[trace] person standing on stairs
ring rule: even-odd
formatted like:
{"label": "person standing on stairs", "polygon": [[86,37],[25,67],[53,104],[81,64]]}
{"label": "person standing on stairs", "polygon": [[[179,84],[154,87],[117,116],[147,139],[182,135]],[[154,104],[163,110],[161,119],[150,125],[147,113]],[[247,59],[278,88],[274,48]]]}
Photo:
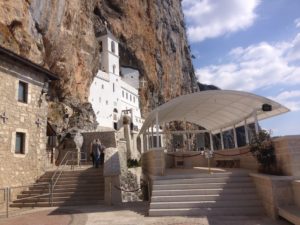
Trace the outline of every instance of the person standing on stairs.
{"label": "person standing on stairs", "polygon": [[105,147],[98,138],[100,145],[100,165],[103,165],[104,163],[105,151]]}
{"label": "person standing on stairs", "polygon": [[95,139],[91,142],[90,146],[90,150],[89,153],[92,160],[93,166],[94,168],[95,166],[95,161],[93,151],[93,144],[97,142],[96,141]]}
{"label": "person standing on stairs", "polygon": [[94,140],[91,147],[93,156],[93,164],[95,168],[99,168],[100,158],[100,151],[101,143],[99,139],[95,140]]}

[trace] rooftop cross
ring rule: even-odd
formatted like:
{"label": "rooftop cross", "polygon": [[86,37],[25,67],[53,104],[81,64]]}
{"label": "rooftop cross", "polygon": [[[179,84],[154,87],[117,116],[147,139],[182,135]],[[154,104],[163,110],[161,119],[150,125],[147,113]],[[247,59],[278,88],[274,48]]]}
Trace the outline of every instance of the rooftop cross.
{"label": "rooftop cross", "polygon": [[144,85],[148,82],[143,78],[142,79],[140,82],[143,88],[144,87],[147,85]]}

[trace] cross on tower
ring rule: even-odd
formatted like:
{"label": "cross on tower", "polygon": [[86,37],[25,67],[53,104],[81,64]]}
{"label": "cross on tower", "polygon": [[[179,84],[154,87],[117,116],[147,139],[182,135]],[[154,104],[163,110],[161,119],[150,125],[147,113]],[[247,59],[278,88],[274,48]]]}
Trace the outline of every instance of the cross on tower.
{"label": "cross on tower", "polygon": [[143,78],[140,82],[142,86],[142,88],[146,86],[144,85],[148,82]]}
{"label": "cross on tower", "polygon": [[0,116],[0,117],[3,121],[3,123],[7,123],[6,122],[8,119],[8,117],[7,117],[5,112],[3,112]]}
{"label": "cross on tower", "polygon": [[42,123],[42,121],[38,118],[35,123],[36,123],[36,124],[39,128]]}

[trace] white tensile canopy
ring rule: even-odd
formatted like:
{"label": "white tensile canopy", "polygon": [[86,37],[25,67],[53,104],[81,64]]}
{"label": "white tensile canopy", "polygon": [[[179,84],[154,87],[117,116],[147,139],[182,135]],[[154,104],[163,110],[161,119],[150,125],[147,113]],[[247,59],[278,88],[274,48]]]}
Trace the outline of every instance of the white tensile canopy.
{"label": "white tensile canopy", "polygon": [[[285,113],[289,111],[289,109],[282,105],[270,99],[250,93],[240,91],[224,90],[211,90],[209,91],[205,91],[179,96],[160,106],[151,111],[144,123],[140,131],[140,134],[146,133],[147,129],[156,124],[161,125],[168,122],[175,121],[187,121],[202,126],[209,132],[214,133],[218,133],[222,130],[232,129],[234,125],[236,127],[251,123]],[[267,104],[272,107],[272,111],[262,111],[262,105]]]}

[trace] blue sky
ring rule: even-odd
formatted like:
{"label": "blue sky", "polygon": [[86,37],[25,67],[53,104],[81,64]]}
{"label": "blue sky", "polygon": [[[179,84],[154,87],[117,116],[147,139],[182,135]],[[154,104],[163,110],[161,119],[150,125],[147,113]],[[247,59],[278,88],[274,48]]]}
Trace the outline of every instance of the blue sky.
{"label": "blue sky", "polygon": [[193,62],[198,80],[202,83],[215,85],[223,89],[229,89],[247,91],[270,98],[281,103],[289,108],[292,112],[260,122],[262,127],[272,131],[273,136],[300,134],[300,10],[300,0],[294,0],[182,0],[187,28],[187,33],[194,57]]}

